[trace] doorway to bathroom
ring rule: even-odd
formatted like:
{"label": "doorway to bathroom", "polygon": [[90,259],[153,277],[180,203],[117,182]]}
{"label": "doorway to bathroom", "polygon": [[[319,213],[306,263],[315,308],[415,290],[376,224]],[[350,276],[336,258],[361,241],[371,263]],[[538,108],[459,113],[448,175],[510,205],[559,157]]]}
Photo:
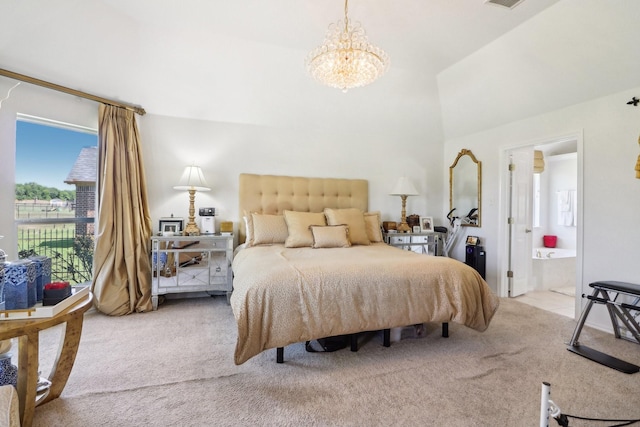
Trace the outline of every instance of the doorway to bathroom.
{"label": "doorway to bathroom", "polygon": [[581,155],[582,139],[579,133],[506,149],[503,153],[506,165],[502,199],[506,204],[504,223],[505,259],[502,292],[503,296],[515,298],[524,303],[573,318],[580,308],[575,296],[581,280],[580,244],[581,240]]}

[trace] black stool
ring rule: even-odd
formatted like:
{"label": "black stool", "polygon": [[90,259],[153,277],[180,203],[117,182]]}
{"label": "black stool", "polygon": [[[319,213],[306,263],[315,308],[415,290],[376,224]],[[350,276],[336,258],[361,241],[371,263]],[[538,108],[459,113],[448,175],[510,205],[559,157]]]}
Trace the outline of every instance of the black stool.
{"label": "black stool", "polygon": [[[578,339],[588,315],[594,303],[605,304],[608,310],[615,337],[625,339],[640,344],[640,326],[635,316],[630,311],[640,312],[640,285],[630,283],[614,281],[600,281],[589,284],[594,290],[591,295],[582,295],[590,300],[584,308],[569,344],[568,350],[594,361],[622,372],[629,374],[640,372],[640,367],[580,344]],[[620,331],[620,327],[619,319],[634,338],[633,339],[622,335]],[[632,303],[624,303],[617,300],[620,295],[626,295],[634,299]]]}

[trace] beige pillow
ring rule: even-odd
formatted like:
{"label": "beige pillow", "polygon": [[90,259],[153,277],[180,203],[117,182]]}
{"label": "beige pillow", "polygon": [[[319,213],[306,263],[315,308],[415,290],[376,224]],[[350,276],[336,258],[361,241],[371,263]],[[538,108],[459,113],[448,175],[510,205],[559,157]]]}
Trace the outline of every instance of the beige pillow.
{"label": "beige pillow", "polygon": [[348,236],[348,227],[345,225],[336,225],[334,226],[310,226],[313,238],[313,248],[346,248],[351,246]]}
{"label": "beige pillow", "polygon": [[358,245],[370,245],[370,240],[367,233],[363,211],[357,208],[335,209],[325,208],[324,211],[328,225],[339,225],[344,224],[348,226],[349,232],[349,237],[351,244]]}
{"label": "beige pillow", "polygon": [[288,231],[286,223],[282,215],[274,215],[254,213],[250,214],[251,220],[252,240],[248,242],[247,246],[265,245],[272,244],[280,244],[284,243],[288,235]]}
{"label": "beige pillow", "polygon": [[251,214],[245,212],[243,219],[245,223],[245,232],[246,236],[245,239],[245,243],[249,246],[250,246],[253,239],[253,224],[251,216]]}
{"label": "beige pillow", "polygon": [[324,213],[299,212],[284,210],[284,216],[288,230],[288,236],[285,242],[285,247],[311,247],[313,244],[313,236],[311,230],[308,228],[312,225],[326,225],[326,221]]}
{"label": "beige pillow", "polygon": [[366,230],[368,238],[373,243],[383,242],[383,238],[381,230],[380,212],[365,212],[364,215]]}

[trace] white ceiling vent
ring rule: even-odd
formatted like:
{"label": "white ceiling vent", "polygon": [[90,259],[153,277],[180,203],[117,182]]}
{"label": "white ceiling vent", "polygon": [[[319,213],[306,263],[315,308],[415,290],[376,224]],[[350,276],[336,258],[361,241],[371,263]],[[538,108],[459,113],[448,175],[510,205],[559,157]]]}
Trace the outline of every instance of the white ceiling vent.
{"label": "white ceiling vent", "polygon": [[507,8],[511,9],[513,8],[523,1],[524,0],[485,0],[485,3],[487,3]]}

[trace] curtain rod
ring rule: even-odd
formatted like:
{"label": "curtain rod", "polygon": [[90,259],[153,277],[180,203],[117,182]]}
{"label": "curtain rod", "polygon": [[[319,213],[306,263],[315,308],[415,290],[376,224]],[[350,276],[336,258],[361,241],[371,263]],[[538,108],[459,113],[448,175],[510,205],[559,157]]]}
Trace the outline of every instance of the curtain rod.
{"label": "curtain rod", "polygon": [[0,75],[28,83],[37,85],[76,96],[106,104],[124,108],[135,112],[140,115],[146,114],[145,110],[141,107],[104,98],[66,87],[31,77],[0,68]]}

